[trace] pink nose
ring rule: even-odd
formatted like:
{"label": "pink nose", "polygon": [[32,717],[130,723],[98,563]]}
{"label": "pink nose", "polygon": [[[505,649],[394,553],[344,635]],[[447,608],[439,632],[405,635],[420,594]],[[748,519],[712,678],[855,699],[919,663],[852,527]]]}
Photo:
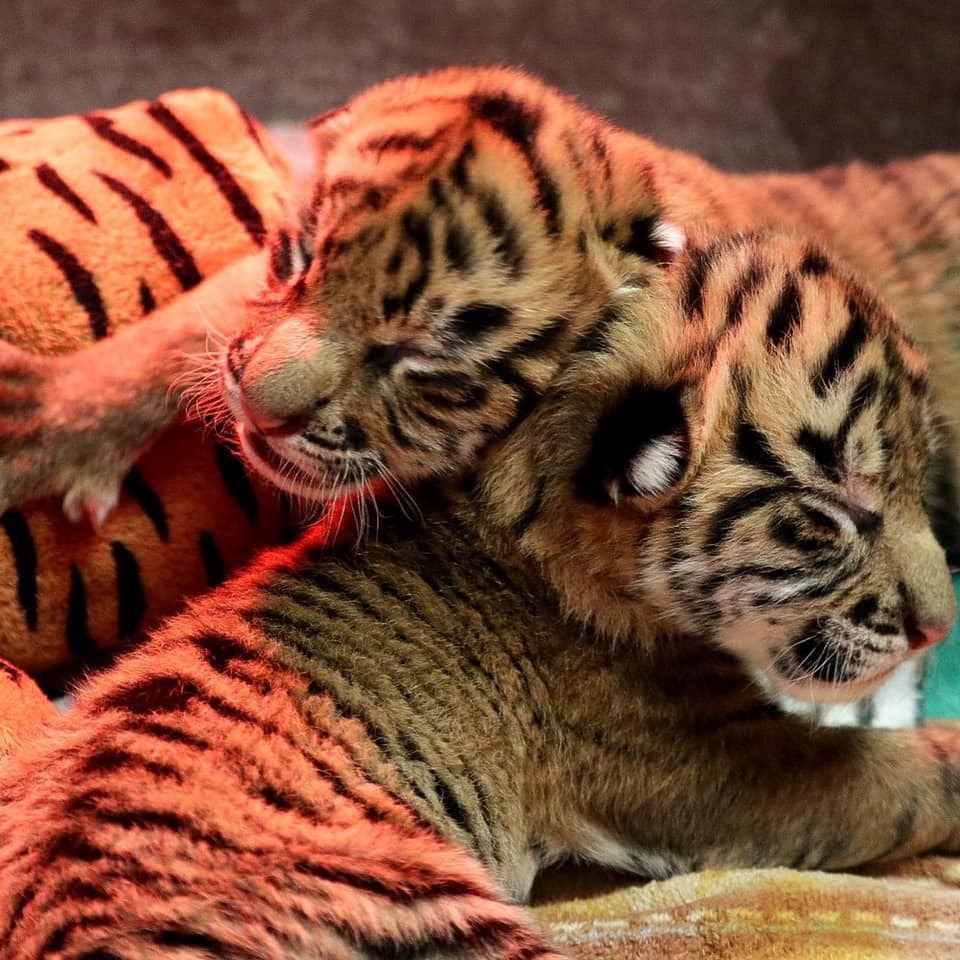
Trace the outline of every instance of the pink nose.
{"label": "pink nose", "polygon": [[245,417],[253,428],[264,436],[290,436],[300,431],[306,424],[308,418],[303,415],[293,415],[284,419],[274,418],[265,413],[249,402],[241,392],[240,397],[240,404]]}
{"label": "pink nose", "polygon": [[908,643],[912,650],[921,650],[939,643],[948,636],[953,624],[931,624],[919,623],[910,616],[905,625]]}

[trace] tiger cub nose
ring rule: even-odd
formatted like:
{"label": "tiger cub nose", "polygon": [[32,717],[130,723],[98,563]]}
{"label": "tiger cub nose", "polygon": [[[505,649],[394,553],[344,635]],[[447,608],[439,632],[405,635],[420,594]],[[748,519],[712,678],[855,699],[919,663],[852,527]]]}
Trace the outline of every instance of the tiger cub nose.
{"label": "tiger cub nose", "polygon": [[239,399],[245,417],[251,426],[261,435],[277,437],[288,436],[298,433],[306,427],[309,421],[309,415],[304,412],[291,412],[280,415],[266,410],[254,402],[241,389]]}
{"label": "tiger cub nose", "polygon": [[905,623],[905,629],[907,636],[908,644],[912,650],[923,650],[940,642],[948,636],[952,627],[952,623],[925,623],[918,621],[914,616],[909,616]]}

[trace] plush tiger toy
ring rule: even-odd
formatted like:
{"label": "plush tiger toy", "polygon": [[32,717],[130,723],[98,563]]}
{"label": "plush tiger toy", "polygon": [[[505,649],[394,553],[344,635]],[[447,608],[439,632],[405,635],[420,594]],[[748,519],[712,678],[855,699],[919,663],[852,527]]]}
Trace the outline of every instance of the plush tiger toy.
{"label": "plush tiger toy", "polygon": [[[543,346],[561,368],[505,439],[488,445],[463,495],[422,492],[420,522],[388,514],[363,550],[331,555],[325,528],[209,594],[84,690],[72,711],[6,759],[0,784],[0,957],[75,960],[443,957],[530,958],[554,956],[518,907],[541,865],[571,855],[651,877],[719,866],[780,864],[837,869],[926,850],[960,852],[960,733],[934,728],[910,731],[818,727],[778,711],[749,681],[745,668],[762,668],[781,687],[821,698],[868,690],[935,636],[954,615],[950,577],[921,506],[922,476],[933,434],[923,361],[882,303],[810,244],[761,235],[697,246],[665,272],[643,253],[589,287],[605,304],[588,328]],[[343,410],[324,397],[326,437],[346,437],[355,411],[395,402],[409,431],[415,411],[458,411],[474,383],[458,371],[424,371],[426,344],[372,340],[368,350],[413,351],[366,381],[368,403]],[[504,324],[477,338],[485,348],[537,369],[530,331]],[[323,455],[341,475],[393,450],[371,431],[363,453],[340,446]],[[452,447],[461,436],[438,417],[430,442]],[[485,403],[463,403],[474,423]]]}
{"label": "plush tiger toy", "polygon": [[[96,340],[111,339],[133,323],[153,324],[173,301],[181,317],[218,324],[221,313],[238,313],[261,284],[242,289],[233,264],[260,250],[280,222],[289,181],[285,164],[259,125],[223,93],[193,89],[82,116],[0,123],[0,270],[5,278],[0,300],[0,655],[35,673],[73,660],[90,663],[119,639],[133,639],[192,592],[218,582],[260,544],[275,542],[287,518],[276,495],[246,475],[241,459],[193,425],[172,428],[112,489],[75,487],[62,503],[20,502],[45,491],[16,485],[18,475],[42,462],[45,470],[57,471],[64,455],[30,411],[38,389],[49,402],[44,416],[55,425],[70,423],[82,444],[88,408],[108,393],[123,407],[123,369],[103,365],[83,371],[62,356]],[[125,451],[138,443],[134,418],[120,412],[109,428]],[[110,459],[111,445],[91,434],[88,460]],[[163,346],[157,333],[146,336],[164,376]],[[95,534],[88,522],[68,522],[63,509],[76,519],[85,512],[101,524]]]}

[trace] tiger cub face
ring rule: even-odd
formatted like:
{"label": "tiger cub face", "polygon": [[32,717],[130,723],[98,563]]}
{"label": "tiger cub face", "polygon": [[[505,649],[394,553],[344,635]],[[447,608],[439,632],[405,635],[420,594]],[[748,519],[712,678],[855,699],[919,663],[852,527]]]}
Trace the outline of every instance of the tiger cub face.
{"label": "tiger cub face", "polygon": [[274,484],[308,499],[325,500],[362,487],[456,472],[474,461],[480,449],[510,429],[538,398],[562,357],[605,308],[612,285],[643,286],[682,245],[677,231],[660,222],[653,186],[633,158],[621,160],[613,131],[555,92],[511,70],[455,71],[388,83],[315,123],[319,155],[317,184],[297,226],[277,236],[272,249],[272,280],[261,301],[253,305],[251,327],[225,350],[218,386],[248,461]]}
{"label": "tiger cub face", "polygon": [[571,611],[612,635],[706,635],[748,664],[767,686],[819,703],[858,699],[880,684],[896,666],[946,635],[955,617],[955,599],[943,552],[934,539],[922,505],[922,486],[933,436],[924,362],[885,307],[860,284],[803,243],[772,236],[730,238],[689,252],[648,295],[644,309],[627,308],[592,353],[576,353],[533,415],[502,448],[480,482],[482,508],[499,512],[512,540],[541,561]]}

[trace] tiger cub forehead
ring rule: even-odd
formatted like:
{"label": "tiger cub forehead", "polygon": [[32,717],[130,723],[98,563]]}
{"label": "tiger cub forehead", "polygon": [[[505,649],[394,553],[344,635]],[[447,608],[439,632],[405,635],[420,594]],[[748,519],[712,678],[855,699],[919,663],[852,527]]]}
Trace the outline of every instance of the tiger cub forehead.
{"label": "tiger cub forehead", "polygon": [[[451,70],[392,81],[317,119],[313,126],[318,155],[318,176],[306,226],[316,245],[324,282],[312,285],[321,305],[334,321],[348,315],[369,324],[398,321],[411,328],[426,325],[447,306],[442,293],[449,292],[455,301],[486,299],[504,293],[529,304],[592,281],[596,266],[615,273],[623,267],[613,250],[635,255],[626,269],[642,276],[650,263],[671,259],[683,245],[683,231],[663,221],[651,166],[638,160],[635,142],[623,157],[616,147],[623,134],[564,95],[517,71],[502,69]],[[601,258],[583,256],[590,245],[610,247]],[[605,287],[618,279],[606,275]]]}

